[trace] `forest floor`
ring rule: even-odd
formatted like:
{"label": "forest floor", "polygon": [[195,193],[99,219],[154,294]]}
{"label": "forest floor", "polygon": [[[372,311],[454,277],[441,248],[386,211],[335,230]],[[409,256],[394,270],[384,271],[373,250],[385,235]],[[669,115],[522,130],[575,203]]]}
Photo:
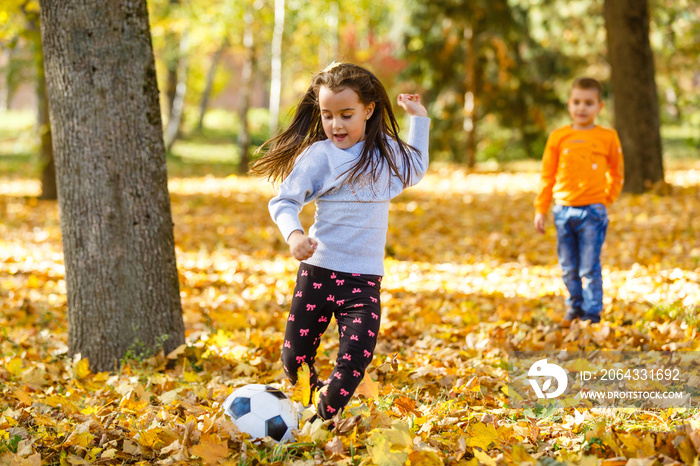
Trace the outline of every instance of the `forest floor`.
{"label": "forest floor", "polygon": [[[692,352],[700,350],[700,161],[690,161],[667,170],[667,188],[641,195],[624,194],[609,210],[610,226],[603,254],[605,305],[602,323],[561,328],[565,293],[556,260],[556,238],[550,221],[545,235],[536,234],[532,224],[537,172],[530,166],[496,172],[471,172],[452,165],[434,164],[424,180],[392,202],[382,294],[382,328],[374,360],[345,414],[342,434],[303,421],[294,443],[276,444],[248,439],[221,413],[221,404],[234,389],[249,383],[268,383],[294,393],[283,377],[279,355],[297,266],[268,215],[266,205],[274,190],[265,181],[239,176],[171,176],[170,187],[187,345],[168,355],[126,359],[117,373],[91,373],[84,359],[68,357],[65,283],[57,203],[37,200],[39,182],[18,175],[2,176],[0,187],[0,465],[161,464],[375,464],[379,465],[498,464],[598,464],[609,465],[697,464],[700,453],[700,416],[695,399],[691,407],[669,406],[655,408],[527,405],[516,407],[509,396],[509,360],[515,351],[648,352],[657,351]],[[323,376],[331,370],[337,348],[337,329],[331,325],[322,343],[317,364]],[[683,376],[698,388],[697,361],[683,367]],[[312,222],[313,208],[303,211],[304,225]]]}

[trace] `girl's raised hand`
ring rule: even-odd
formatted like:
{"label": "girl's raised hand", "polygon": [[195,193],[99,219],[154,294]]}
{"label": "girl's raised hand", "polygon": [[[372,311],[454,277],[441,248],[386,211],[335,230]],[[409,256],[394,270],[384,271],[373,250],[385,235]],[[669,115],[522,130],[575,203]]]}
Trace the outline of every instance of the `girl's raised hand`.
{"label": "girl's raised hand", "polygon": [[398,105],[404,109],[409,115],[427,117],[428,115],[427,111],[421,103],[419,94],[399,94],[397,101]]}

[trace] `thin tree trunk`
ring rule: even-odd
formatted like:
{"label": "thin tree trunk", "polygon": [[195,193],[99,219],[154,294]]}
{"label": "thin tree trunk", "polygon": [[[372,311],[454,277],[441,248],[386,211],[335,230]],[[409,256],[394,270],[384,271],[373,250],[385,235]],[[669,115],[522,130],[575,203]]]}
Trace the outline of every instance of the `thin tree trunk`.
{"label": "thin tree trunk", "polygon": [[[167,72],[165,87],[166,102],[167,106],[166,111],[166,115],[168,115],[168,122],[173,110],[173,104],[177,92],[179,63],[181,57],[175,50],[179,50],[179,45],[181,41],[176,32],[169,31],[166,36],[165,64]],[[169,0],[169,13],[172,13],[172,9],[176,9],[180,4],[180,0]]]}
{"label": "thin tree trunk", "polygon": [[329,6],[329,10],[325,13],[327,29],[323,30],[322,37],[326,39],[320,41],[319,48],[319,61],[322,68],[328,65],[333,61],[339,60],[339,40],[338,36],[339,32],[339,7],[337,2],[332,2]]}
{"label": "thin tree trunk", "polygon": [[465,68],[465,88],[466,90],[464,98],[464,129],[467,134],[466,148],[466,163],[469,168],[475,167],[476,153],[476,133],[477,119],[475,118],[477,106],[477,94],[476,85],[477,79],[476,34],[472,26],[466,26],[465,31],[466,57]]}
{"label": "thin tree trunk", "polygon": [[649,22],[647,0],[605,0],[604,11],[607,32],[608,52],[611,65],[611,81],[614,100],[615,125],[620,137],[625,161],[625,191],[641,194],[655,183],[663,181],[664,177],[660,131],[660,121],[653,55],[649,40]]}
{"label": "thin tree trunk", "polygon": [[8,47],[3,47],[0,51],[0,111],[5,111],[9,110],[10,92],[10,87],[9,80],[12,55],[11,54],[11,49]]}
{"label": "thin tree trunk", "polygon": [[57,200],[58,196],[55,165],[52,141],[49,106],[44,69],[43,57],[41,49],[41,43],[39,40],[37,55],[37,102],[38,110],[37,125],[40,137],[41,190],[40,199],[47,200]]}
{"label": "thin tree trunk", "polygon": [[37,120],[36,128],[40,138],[39,162],[41,171],[41,190],[40,199],[57,200],[57,190],[55,166],[54,160],[49,113],[49,105],[46,86],[41,35],[39,24],[40,20],[39,15],[36,11],[27,9],[28,1],[21,5],[26,20],[27,28],[27,34],[31,43],[32,52],[34,59],[36,74]]}
{"label": "thin tree trunk", "polygon": [[239,173],[247,173],[249,162],[249,149],[251,138],[249,133],[248,114],[250,107],[250,98],[253,81],[254,71],[256,67],[256,50],[253,31],[253,19],[251,14],[247,13],[245,19],[244,45],[246,49],[242,71],[241,82],[239,110],[240,129],[237,140],[239,148],[240,157],[238,169]]}
{"label": "thin tree trunk", "polygon": [[269,129],[270,138],[276,134],[279,120],[279,114],[281,94],[282,64],[282,44],[284,32],[285,8],[285,0],[275,0],[275,23],[271,51],[272,56],[271,65],[271,72]]}
{"label": "thin tree trunk", "polygon": [[203,129],[203,122],[208,106],[209,100],[211,96],[216,69],[224,51],[228,48],[229,44],[228,38],[225,38],[219,47],[213,55],[211,65],[207,73],[206,84],[200,102],[199,110],[200,108],[197,130],[201,132]]}
{"label": "thin tree trunk", "polygon": [[184,329],[180,299],[158,92],[146,0],[41,0],[40,6],[45,65],[55,152],[68,303],[69,351],[88,359],[93,371],[114,370],[128,351],[146,356],[160,349],[169,352],[184,343]]}
{"label": "thin tree trunk", "polygon": [[166,152],[169,152],[179,136],[181,126],[184,107],[184,101],[187,88],[187,75],[189,52],[189,34],[186,29],[182,35],[180,41],[176,75],[177,83],[170,110],[169,118],[165,130],[164,137]]}

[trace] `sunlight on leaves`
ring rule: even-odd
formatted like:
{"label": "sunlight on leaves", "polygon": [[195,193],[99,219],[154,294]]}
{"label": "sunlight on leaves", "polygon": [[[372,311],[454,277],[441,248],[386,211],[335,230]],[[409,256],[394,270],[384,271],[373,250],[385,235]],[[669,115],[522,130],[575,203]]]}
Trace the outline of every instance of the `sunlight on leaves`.
{"label": "sunlight on leaves", "polygon": [[[0,183],[0,325],[0,464],[308,464],[509,464],[555,461],[570,464],[695,464],[700,450],[700,415],[696,408],[665,408],[657,410],[582,410],[578,418],[574,409],[515,410],[506,405],[508,351],[700,351],[700,253],[695,232],[700,231],[700,166],[667,172],[673,195],[624,196],[609,209],[610,225],[603,254],[604,310],[602,324],[577,323],[567,330],[561,329],[565,293],[556,259],[556,238],[551,228],[542,236],[534,234],[531,219],[536,177],[534,172],[479,173],[437,164],[423,181],[397,198],[391,207],[382,295],[382,325],[373,361],[339,420],[308,422],[316,408],[304,409],[294,443],[276,445],[252,441],[222,414],[221,405],[234,388],[253,382],[278,386],[295,401],[309,403],[310,367],[303,367],[296,387],[286,382],[280,358],[286,320],[298,265],[267,214],[266,204],[273,192],[269,184],[246,176],[182,178],[170,180],[186,343],[170,353],[123,365],[116,373],[91,373],[86,359],[69,354],[66,288],[57,205],[34,200],[38,187],[33,180],[7,179]],[[331,375],[339,343],[337,327],[333,321],[321,342],[315,364],[321,381]],[[313,222],[313,208],[301,212],[304,226]],[[580,359],[575,366],[585,371],[589,362]]]}

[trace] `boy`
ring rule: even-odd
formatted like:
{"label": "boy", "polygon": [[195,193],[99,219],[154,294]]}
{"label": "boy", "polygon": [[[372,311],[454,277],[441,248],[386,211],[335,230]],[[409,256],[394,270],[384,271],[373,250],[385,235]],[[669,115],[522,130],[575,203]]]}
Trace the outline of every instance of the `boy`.
{"label": "boy", "polygon": [[600,255],[608,224],[606,207],[616,199],[621,191],[624,178],[622,151],[617,133],[614,129],[604,128],[595,124],[595,119],[604,106],[602,99],[602,86],[597,80],[585,77],[576,79],[573,83],[568,101],[568,110],[573,123],[557,129],[550,134],[543,155],[540,191],[534,203],[536,211],[534,226],[538,232],[544,233],[545,221],[550,202],[554,199],[553,213],[557,236],[557,251],[563,277],[569,296],[566,301],[567,312],[561,324],[563,328],[568,328],[574,319],[583,319],[599,323],[603,305],[603,294]]}

